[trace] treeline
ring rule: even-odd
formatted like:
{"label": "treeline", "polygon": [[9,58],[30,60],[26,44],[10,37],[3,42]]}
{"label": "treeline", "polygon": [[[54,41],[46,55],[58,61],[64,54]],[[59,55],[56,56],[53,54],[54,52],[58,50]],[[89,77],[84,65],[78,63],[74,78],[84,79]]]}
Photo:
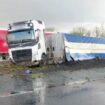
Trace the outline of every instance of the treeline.
{"label": "treeline", "polygon": [[[75,26],[74,29],[73,27],[71,31],[68,31],[69,33],[78,35],[87,36],[100,37],[105,37],[105,25],[104,24],[100,24],[100,25],[95,26],[91,28],[89,27],[86,28],[86,27],[82,25],[80,26]],[[49,32],[57,31],[55,27],[50,27],[45,29],[47,30],[45,31],[51,31]]]}
{"label": "treeline", "polygon": [[84,36],[90,36],[101,37],[105,37],[105,27],[102,23],[102,25],[93,27],[92,29],[88,29],[82,26],[79,26],[72,29],[72,31],[70,31],[70,33]]}

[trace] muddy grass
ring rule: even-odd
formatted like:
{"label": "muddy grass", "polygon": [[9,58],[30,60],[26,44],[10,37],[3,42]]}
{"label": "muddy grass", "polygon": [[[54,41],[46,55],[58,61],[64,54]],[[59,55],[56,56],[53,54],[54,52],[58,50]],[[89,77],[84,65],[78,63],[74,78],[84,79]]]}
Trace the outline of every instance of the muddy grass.
{"label": "muddy grass", "polygon": [[12,64],[8,61],[6,61],[0,62],[0,75],[5,74],[9,74],[17,72],[23,72],[27,70],[31,70],[33,72],[47,72],[61,70],[68,70],[72,71],[76,70],[85,69],[89,70],[91,68],[101,68],[105,67],[105,60],[95,59],[96,60],[86,61],[71,62],[67,63],[68,62],[61,64],[49,65],[41,67],[34,67],[36,66],[29,67],[24,65],[20,65]]}

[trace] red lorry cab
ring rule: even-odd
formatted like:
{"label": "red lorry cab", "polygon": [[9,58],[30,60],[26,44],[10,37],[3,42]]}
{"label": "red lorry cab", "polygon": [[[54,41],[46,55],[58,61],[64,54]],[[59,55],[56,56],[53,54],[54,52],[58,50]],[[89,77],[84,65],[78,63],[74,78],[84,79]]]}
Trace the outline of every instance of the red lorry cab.
{"label": "red lorry cab", "polygon": [[0,54],[4,60],[5,58],[5,56],[8,55],[8,47],[6,41],[6,36],[8,32],[8,31],[4,29],[0,29]]}

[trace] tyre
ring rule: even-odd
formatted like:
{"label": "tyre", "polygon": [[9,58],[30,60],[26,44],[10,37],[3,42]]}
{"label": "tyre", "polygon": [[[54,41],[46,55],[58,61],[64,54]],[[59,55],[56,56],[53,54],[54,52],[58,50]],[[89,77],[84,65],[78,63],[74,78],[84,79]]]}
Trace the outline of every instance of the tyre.
{"label": "tyre", "polygon": [[41,66],[47,65],[47,60],[48,62],[47,57],[44,53],[41,58],[40,65]]}

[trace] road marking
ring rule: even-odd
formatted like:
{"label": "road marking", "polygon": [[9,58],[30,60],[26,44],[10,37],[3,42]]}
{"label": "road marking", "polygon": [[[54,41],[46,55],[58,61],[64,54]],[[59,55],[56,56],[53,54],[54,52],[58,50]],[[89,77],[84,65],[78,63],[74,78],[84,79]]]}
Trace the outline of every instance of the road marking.
{"label": "road marking", "polygon": [[18,92],[14,92],[14,94],[8,93],[0,94],[0,97],[7,97],[19,95],[31,93],[33,93],[33,91],[20,91]]}
{"label": "road marking", "polygon": [[87,80],[81,80],[79,81],[69,82],[64,85],[68,85],[73,86],[76,85],[81,85],[86,83],[87,82],[89,81]]}

